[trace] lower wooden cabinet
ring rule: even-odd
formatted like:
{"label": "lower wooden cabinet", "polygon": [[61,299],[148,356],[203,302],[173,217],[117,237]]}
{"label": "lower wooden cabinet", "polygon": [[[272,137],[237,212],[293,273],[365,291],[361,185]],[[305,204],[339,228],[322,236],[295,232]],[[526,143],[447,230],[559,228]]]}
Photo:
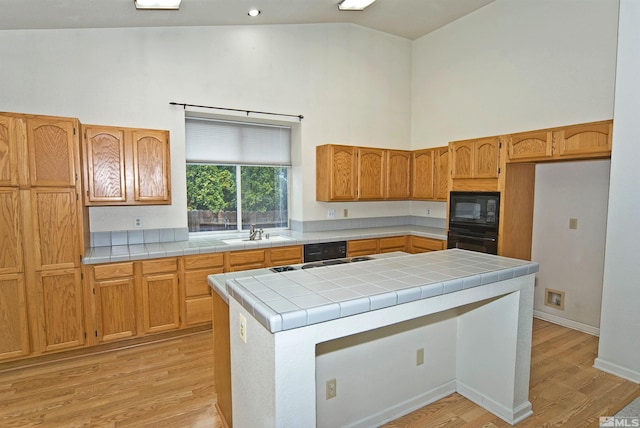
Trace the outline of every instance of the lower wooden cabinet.
{"label": "lower wooden cabinet", "polygon": [[399,251],[406,251],[406,243],[407,237],[403,236],[397,236],[393,237],[387,237],[379,239],[379,253],[385,253]]}
{"label": "lower wooden cabinet", "polygon": [[9,274],[7,275],[0,275],[0,319],[2,323],[2,327],[0,330],[0,361],[4,360],[17,358],[28,355],[30,351],[29,332],[27,313],[27,305],[25,295],[25,283],[23,274]]}
{"label": "lower wooden cabinet", "polygon": [[447,248],[447,240],[442,240],[416,236],[411,236],[410,239],[409,252],[414,253],[419,253],[433,251],[443,250]]}
{"label": "lower wooden cabinet", "polygon": [[369,239],[353,240],[347,242],[347,257],[353,257],[374,254],[378,253],[378,239],[376,238]]}
{"label": "lower wooden cabinet", "polygon": [[269,257],[268,266],[282,266],[289,265],[298,264],[303,262],[303,250],[302,246],[286,246],[282,247],[271,248],[268,253]]}
{"label": "lower wooden cabinet", "polygon": [[406,251],[406,247],[407,237],[403,235],[404,236],[398,236],[357,240],[347,241],[348,255],[350,257],[364,256],[373,254],[393,252],[396,251]]}
{"label": "lower wooden cabinet", "polygon": [[254,250],[233,251],[225,254],[225,270],[229,272],[263,268],[267,266],[267,249],[258,249]]}
{"label": "lower wooden cabinet", "polygon": [[143,328],[145,333],[152,333],[178,329],[180,325],[180,300],[177,258],[143,261],[141,265],[142,274],[141,281],[143,316]]}
{"label": "lower wooden cabinet", "polygon": [[136,298],[133,261],[95,266],[89,274],[89,280],[92,284],[92,293],[94,297],[94,315],[96,323],[94,334],[98,342],[105,342],[137,336],[138,330],[136,324]]}
{"label": "lower wooden cabinet", "polygon": [[182,325],[190,326],[210,322],[212,321],[212,314],[211,310],[212,300],[211,288],[209,286],[207,276],[211,274],[222,273],[224,270],[224,257],[223,253],[208,254],[187,256],[183,257],[185,305],[185,320]]}
{"label": "lower wooden cabinet", "polygon": [[85,344],[83,312],[83,301],[81,275],[79,267],[72,269],[61,269],[36,272],[36,289],[38,304],[36,306],[39,312],[36,318],[38,322],[37,330],[40,342],[40,349],[44,352],[55,351],[79,347]]}

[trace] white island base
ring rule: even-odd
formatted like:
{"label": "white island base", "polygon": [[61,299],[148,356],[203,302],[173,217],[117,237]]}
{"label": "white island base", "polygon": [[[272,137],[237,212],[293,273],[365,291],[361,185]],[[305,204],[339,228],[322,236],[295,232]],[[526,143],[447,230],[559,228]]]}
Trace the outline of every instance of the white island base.
{"label": "white island base", "polygon": [[[230,319],[233,419],[235,427],[377,426],[446,396],[456,391],[513,425],[532,414],[531,405],[528,401],[534,274],[515,278],[439,296],[294,329],[271,333],[251,315],[235,299],[230,298]],[[353,396],[339,375],[325,374],[337,379],[337,397],[325,401],[325,378],[316,383],[316,363],[332,351],[317,356],[316,348],[331,347],[331,341],[375,329],[382,329],[409,320],[421,320],[423,333],[432,340],[432,349],[425,347],[425,374],[418,377],[424,382],[421,393],[397,401],[398,392],[389,395],[388,391],[410,389],[406,380],[398,379],[393,386],[387,382],[403,372],[381,359],[381,355],[372,356],[365,351],[368,346],[375,350],[375,341],[392,343],[395,334],[386,332],[379,339],[365,340],[361,346],[361,360],[374,361],[379,370],[363,374],[372,380],[383,374],[380,389],[365,391],[363,396]],[[362,402],[376,401],[377,411],[361,414],[343,411],[331,408],[330,404],[339,403],[341,398],[345,409],[360,407]],[[240,337],[240,315],[246,318],[246,344]],[[343,372],[360,371],[357,367],[335,367]],[[407,349],[410,358],[415,366],[415,349]],[[317,402],[327,403],[322,410]],[[337,347],[350,352],[351,347]]]}
{"label": "white island base", "polygon": [[[533,413],[528,398],[531,353],[534,277],[538,264],[460,250],[448,250],[428,254],[402,255],[391,260],[380,260],[283,273],[248,272],[245,278],[224,278],[226,286],[213,288],[229,302],[233,427],[374,427],[425,406],[456,391],[511,424],[516,424]],[[326,383],[335,379],[336,397],[326,398]]]}

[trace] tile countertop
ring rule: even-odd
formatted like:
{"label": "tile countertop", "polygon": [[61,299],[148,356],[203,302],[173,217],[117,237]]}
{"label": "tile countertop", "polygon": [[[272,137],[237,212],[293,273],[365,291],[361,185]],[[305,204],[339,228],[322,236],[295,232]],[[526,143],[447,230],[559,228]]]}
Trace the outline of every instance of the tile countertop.
{"label": "tile countertop", "polygon": [[396,253],[395,257],[381,258],[363,262],[336,265],[277,273],[264,269],[213,275],[208,275],[210,285],[226,302],[232,296],[268,330],[273,333],[296,328],[441,295],[535,273],[540,269],[538,263],[457,249],[417,254]]}
{"label": "tile countertop", "polygon": [[283,236],[286,240],[275,240],[265,239],[258,241],[244,241],[230,244],[222,241],[229,239],[248,237],[248,231],[244,233],[216,234],[204,234],[200,236],[191,236],[188,241],[183,241],[139,244],[93,247],[87,249],[83,264],[92,264],[150,259],[156,258],[221,252],[281,246],[300,245],[312,243],[387,237],[403,235],[411,235],[443,240],[447,239],[446,230],[437,228],[412,225],[400,226],[338,230],[321,232],[298,232],[287,230],[281,230],[270,232],[272,236]]}

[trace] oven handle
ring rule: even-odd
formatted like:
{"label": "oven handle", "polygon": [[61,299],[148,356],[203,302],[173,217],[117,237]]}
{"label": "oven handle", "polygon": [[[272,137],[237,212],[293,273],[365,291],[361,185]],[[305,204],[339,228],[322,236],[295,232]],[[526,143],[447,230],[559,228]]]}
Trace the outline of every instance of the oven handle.
{"label": "oven handle", "polygon": [[479,237],[464,235],[458,234],[452,234],[453,239],[454,238],[456,237],[463,238],[477,240],[488,241],[495,242],[496,240],[496,238]]}

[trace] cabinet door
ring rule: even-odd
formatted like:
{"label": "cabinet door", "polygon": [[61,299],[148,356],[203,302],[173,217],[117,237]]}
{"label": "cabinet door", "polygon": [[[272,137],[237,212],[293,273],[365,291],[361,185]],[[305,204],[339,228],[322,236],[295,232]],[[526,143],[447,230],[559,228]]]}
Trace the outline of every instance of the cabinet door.
{"label": "cabinet door", "polygon": [[434,251],[446,249],[447,241],[440,240],[429,238],[415,236],[411,236],[411,253],[418,253]]}
{"label": "cabinet door", "polygon": [[22,238],[20,234],[20,228],[21,216],[19,206],[19,191],[15,188],[0,189],[0,274],[14,273],[23,272],[22,247]]}
{"label": "cabinet door", "polygon": [[18,186],[18,180],[17,161],[18,163],[16,141],[13,134],[13,125],[14,119],[8,116],[0,115],[0,186]]}
{"label": "cabinet door", "polygon": [[145,333],[152,333],[176,329],[178,329],[180,322],[178,276],[177,272],[148,275],[143,276],[142,281],[143,310],[144,314],[144,327]]}
{"label": "cabinet door", "polygon": [[94,287],[96,307],[97,335],[99,341],[104,342],[136,336],[135,297],[134,277],[126,277],[124,278],[96,281]]}
{"label": "cabinet door", "polygon": [[39,329],[41,346],[42,351],[54,351],[82,346],[84,342],[84,330],[82,320],[82,290],[80,269],[61,269],[37,272],[37,291],[40,303],[39,307],[41,324]]}
{"label": "cabinet door", "polygon": [[134,187],[134,201],[139,202],[170,203],[170,159],[168,133],[164,131],[139,130],[132,132]]}
{"label": "cabinet door", "polygon": [[257,250],[235,251],[227,253],[227,271],[237,271],[261,268],[266,267],[266,254],[264,249]]}
{"label": "cabinet door", "polygon": [[378,253],[378,239],[371,239],[353,240],[347,242],[347,255],[350,257],[369,255]]}
{"label": "cabinet door", "polygon": [[97,340],[101,343],[131,337],[137,335],[136,316],[136,298],[133,261],[90,266],[87,270],[90,281],[89,293],[93,296],[94,317]]}
{"label": "cabinet door", "polygon": [[269,266],[278,266],[295,264],[302,263],[303,255],[302,246],[287,246],[281,247],[271,248],[269,252]]}
{"label": "cabinet door", "polygon": [[121,129],[113,128],[104,128],[91,126],[84,128],[84,174],[87,188],[85,201],[88,206],[93,202],[124,202],[126,198],[125,177],[125,138],[124,133]]}
{"label": "cabinet door", "polygon": [[553,140],[551,131],[536,132],[524,133],[511,135],[507,144],[507,154],[509,162],[543,160],[550,158],[552,155],[552,148]]}
{"label": "cabinet door", "polygon": [[384,150],[380,149],[364,148],[358,148],[358,191],[357,193],[358,199],[382,199],[384,196],[384,185],[385,167],[384,162],[385,158],[384,154]]}
{"label": "cabinet door", "polygon": [[386,187],[385,198],[390,199],[408,199],[411,195],[411,152],[405,151],[387,150],[386,169]]}
{"label": "cabinet door", "polygon": [[355,200],[357,183],[356,172],[357,168],[355,147],[350,146],[330,145],[325,145],[316,147],[316,199],[322,201]]}
{"label": "cabinet door", "polygon": [[81,251],[79,247],[77,207],[76,202],[77,197],[74,189],[66,188],[49,189],[42,188],[31,190],[31,215],[33,223],[34,238],[33,247],[36,270],[77,267],[80,265]]}
{"label": "cabinet door", "polygon": [[430,149],[415,151],[412,155],[412,199],[433,199],[434,195],[434,150]]}
{"label": "cabinet door", "polygon": [[0,275],[0,360],[10,359],[28,355],[30,351],[28,329],[27,309],[26,306],[24,277],[22,274],[13,274],[11,275]]}
{"label": "cabinet door", "polygon": [[465,178],[473,178],[474,145],[474,143],[469,141],[457,142],[452,143],[452,176],[454,179]]}
{"label": "cabinet door", "polygon": [[446,201],[448,197],[449,189],[449,178],[450,174],[449,161],[449,152],[448,147],[441,147],[434,149],[435,163],[435,180],[434,187],[435,199]]}
{"label": "cabinet door", "polygon": [[475,142],[473,170],[473,178],[497,178],[498,174],[499,144],[498,139],[494,138],[487,138]]}
{"label": "cabinet door", "polygon": [[557,131],[554,136],[556,145],[556,152],[553,154],[563,158],[576,157],[607,157],[611,155],[612,141],[612,121],[606,121],[573,126]]}
{"label": "cabinet door", "polygon": [[380,253],[384,253],[398,251],[406,251],[406,238],[403,236],[397,236],[395,237],[390,237],[380,238],[379,243]]}
{"label": "cabinet door", "polygon": [[77,146],[77,123],[75,119],[53,118],[28,118],[27,123],[27,135],[29,151],[29,170],[31,186],[75,186],[77,177],[76,162]]}

